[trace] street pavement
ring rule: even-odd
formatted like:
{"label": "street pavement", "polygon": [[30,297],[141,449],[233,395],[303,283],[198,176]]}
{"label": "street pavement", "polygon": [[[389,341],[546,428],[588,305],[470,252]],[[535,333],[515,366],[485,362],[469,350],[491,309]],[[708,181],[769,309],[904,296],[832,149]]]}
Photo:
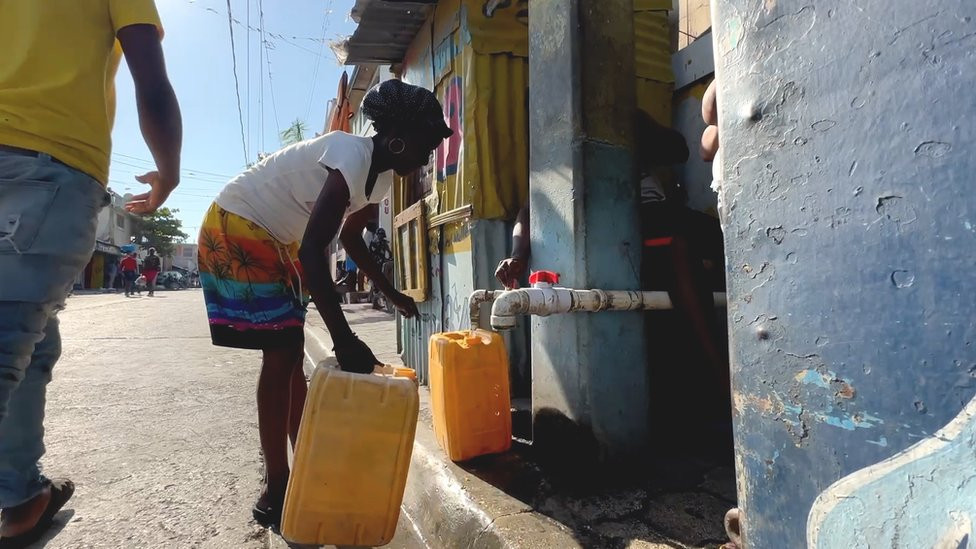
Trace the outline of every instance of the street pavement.
{"label": "street pavement", "polygon": [[[66,476],[77,482],[77,493],[55,520],[55,526],[38,548],[263,548],[279,546],[281,539],[251,521],[250,509],[258,493],[261,471],[254,393],[261,358],[258,352],[213,347],[210,342],[201,290],[190,289],[126,298],[120,294],[75,295],[69,298],[66,310],[60,314],[64,350],[48,392],[45,473],[53,477]],[[409,536],[409,526],[403,525],[394,547],[408,549],[422,547]]]}

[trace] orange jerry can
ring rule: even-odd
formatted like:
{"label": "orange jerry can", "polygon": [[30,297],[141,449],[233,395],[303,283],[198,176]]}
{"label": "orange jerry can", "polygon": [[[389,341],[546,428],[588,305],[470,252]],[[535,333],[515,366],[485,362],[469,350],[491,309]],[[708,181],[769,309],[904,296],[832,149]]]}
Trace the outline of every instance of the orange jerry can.
{"label": "orange jerry can", "polygon": [[512,428],[508,355],[501,334],[478,330],[434,334],[430,339],[429,354],[431,405],[436,439],[452,461],[458,462],[489,454],[501,453],[510,449],[512,442]]}
{"label": "orange jerry can", "polygon": [[419,407],[419,397],[415,373],[409,368],[383,367],[372,375],[355,374],[320,366],[313,374],[298,436],[292,469],[286,494],[281,527],[282,536],[290,542],[306,545],[382,546],[388,544],[395,535],[415,437]]}

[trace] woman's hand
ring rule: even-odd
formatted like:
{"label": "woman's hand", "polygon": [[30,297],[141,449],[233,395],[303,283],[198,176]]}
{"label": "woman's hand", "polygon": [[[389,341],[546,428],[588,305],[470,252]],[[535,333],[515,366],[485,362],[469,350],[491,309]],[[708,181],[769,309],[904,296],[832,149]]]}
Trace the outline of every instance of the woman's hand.
{"label": "woman's hand", "polygon": [[400,292],[396,291],[388,297],[393,304],[405,318],[410,318],[419,317],[420,314],[414,299]]}
{"label": "woman's hand", "polygon": [[512,257],[501,261],[498,266],[495,273],[496,278],[502,283],[505,289],[517,289],[519,286],[519,281],[525,273],[527,269],[527,265],[525,261],[517,257]]}
{"label": "woman's hand", "polygon": [[335,346],[333,350],[335,354],[338,364],[343,371],[362,374],[369,374],[373,372],[375,367],[381,364],[367,345],[353,334],[351,339]]}

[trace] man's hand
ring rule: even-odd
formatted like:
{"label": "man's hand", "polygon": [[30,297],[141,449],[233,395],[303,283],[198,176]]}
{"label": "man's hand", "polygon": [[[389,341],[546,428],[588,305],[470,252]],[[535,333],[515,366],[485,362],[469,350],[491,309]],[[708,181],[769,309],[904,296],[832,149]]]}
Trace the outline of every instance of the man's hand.
{"label": "man's hand", "polygon": [[702,109],[702,116],[707,126],[702,135],[701,142],[701,155],[704,161],[710,162],[715,158],[720,146],[719,140],[718,113],[716,95],[716,81],[713,80],[706,90],[703,98]]}
{"label": "man's hand", "polygon": [[373,372],[375,367],[381,364],[369,347],[366,344],[353,334],[351,339],[335,346],[334,350],[337,361],[340,367],[343,371],[362,374],[369,374]]}
{"label": "man's hand", "polygon": [[125,206],[127,211],[140,215],[147,215],[152,213],[164,204],[173,189],[177,186],[177,182],[164,180],[157,171],[153,171],[134,178],[139,182],[147,184],[151,187],[151,191],[134,196]]}
{"label": "man's hand", "polygon": [[136,179],[153,187],[151,191],[137,197],[135,203],[127,206],[130,212],[144,215],[153,212],[164,203],[169,194],[178,183],[180,176],[180,154],[182,143],[182,121],[179,105],[166,71],[159,30],[154,25],[136,24],[119,29],[117,35],[134,82],[140,126],[158,172],[151,172]]}
{"label": "man's hand", "polygon": [[400,314],[406,318],[410,318],[419,317],[420,314],[414,299],[400,292],[396,292],[392,295],[388,296],[394,306],[399,310]]}
{"label": "man's hand", "polygon": [[519,281],[525,273],[527,269],[527,263],[522,259],[517,257],[513,257],[501,261],[498,266],[495,273],[496,278],[502,283],[505,289],[515,289],[519,287]]}

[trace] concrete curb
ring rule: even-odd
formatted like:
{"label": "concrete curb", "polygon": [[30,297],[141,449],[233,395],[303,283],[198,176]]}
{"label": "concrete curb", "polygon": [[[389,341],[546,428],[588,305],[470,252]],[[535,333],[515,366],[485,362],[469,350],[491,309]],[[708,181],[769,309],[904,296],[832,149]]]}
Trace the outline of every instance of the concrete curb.
{"label": "concrete curb", "polygon": [[[571,549],[582,547],[570,532],[560,524],[534,511],[531,507],[471,474],[449,460],[438,446],[432,427],[428,392],[422,386],[420,415],[402,511],[407,521],[412,524],[426,546],[432,549],[516,549],[521,548],[544,549],[548,548]],[[306,326],[306,373],[311,373],[309,366],[319,364],[336,365],[331,352],[332,343],[327,332],[320,327]]]}

